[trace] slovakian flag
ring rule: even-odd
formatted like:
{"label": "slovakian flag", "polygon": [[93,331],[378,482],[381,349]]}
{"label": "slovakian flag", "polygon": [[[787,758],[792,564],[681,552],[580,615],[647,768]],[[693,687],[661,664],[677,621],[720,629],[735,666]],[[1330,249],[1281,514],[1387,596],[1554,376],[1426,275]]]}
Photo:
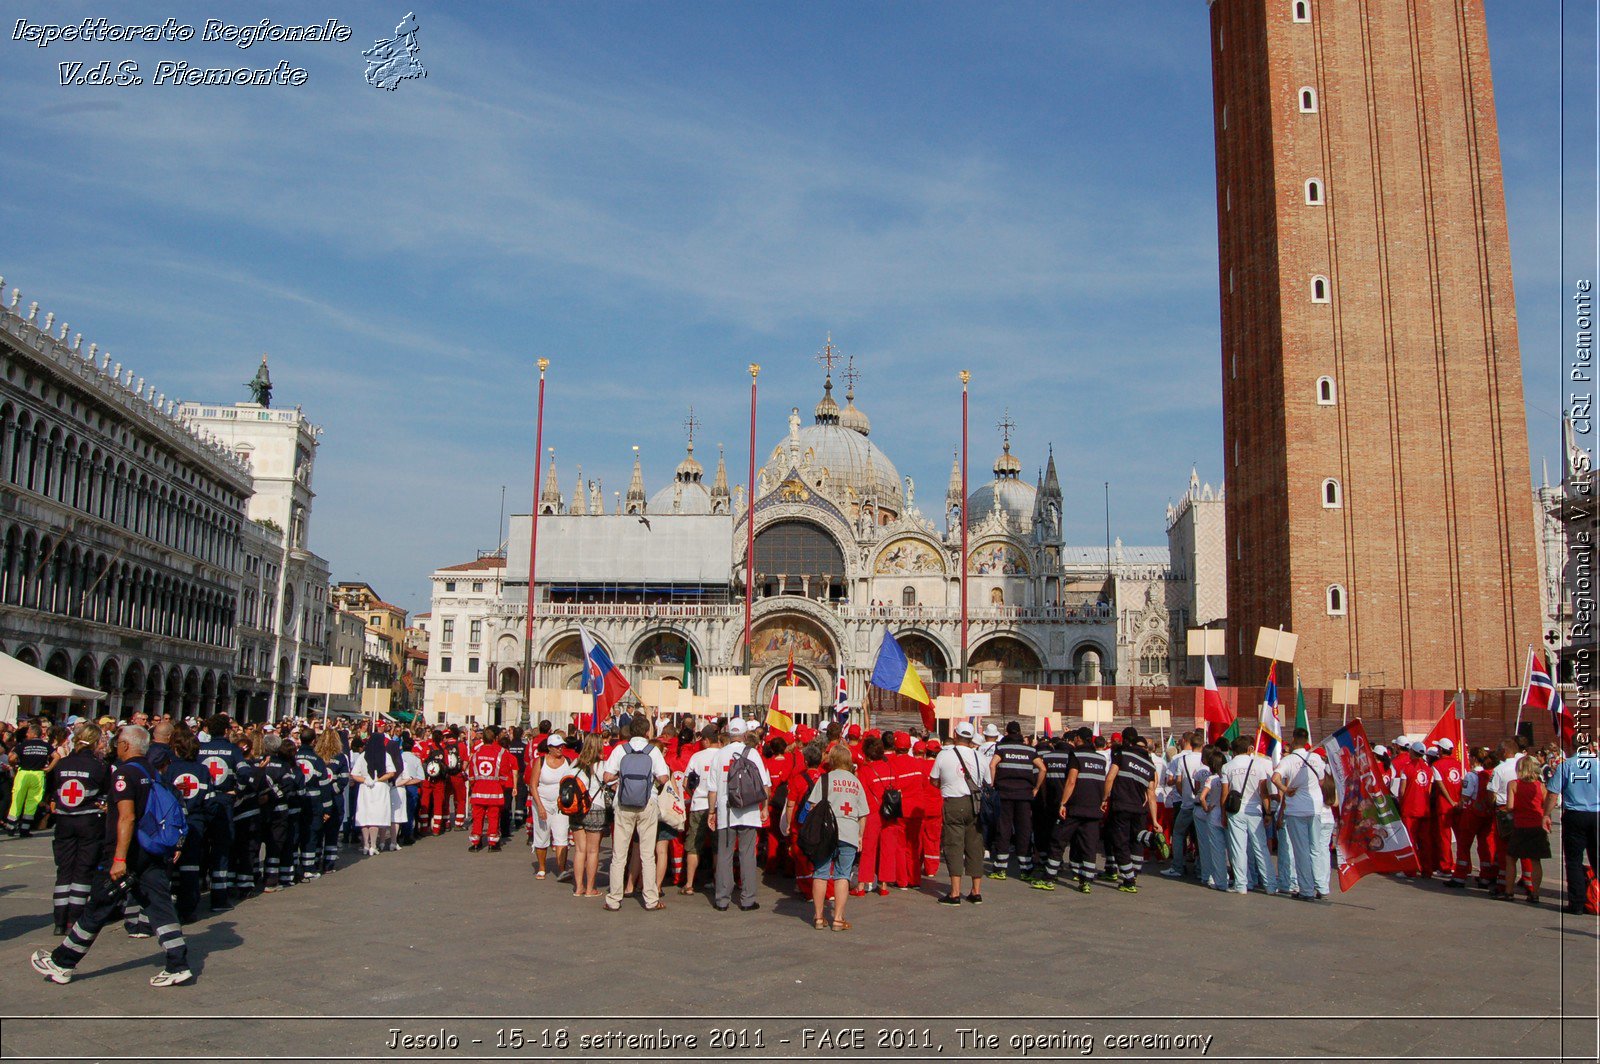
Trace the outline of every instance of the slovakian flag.
{"label": "slovakian flag", "polygon": [[1455,745],[1454,753],[1459,757],[1465,757],[1464,733],[1466,700],[1463,692],[1458,692],[1432,729],[1423,740],[1424,746],[1436,744],[1440,738],[1449,738]]}
{"label": "slovakian flag", "polygon": [[847,725],[851,711],[849,703],[847,686],[845,677],[841,668],[839,673],[834,708],[834,714],[837,722],[842,726]]}
{"label": "slovakian flag", "polygon": [[928,731],[936,730],[937,723],[932,700],[928,695],[916,671],[893,635],[886,630],[869,682],[874,686],[900,694],[918,703],[923,724]]}
{"label": "slovakian flag", "polygon": [[1418,857],[1402,821],[1394,798],[1390,794],[1359,717],[1330,735],[1323,745],[1336,792],[1337,828],[1336,844],[1340,890],[1345,892],[1361,878],[1370,873],[1420,873]]}
{"label": "slovakian flag", "polygon": [[1208,658],[1205,662],[1204,685],[1203,718],[1207,723],[1207,741],[1214,743],[1228,731],[1235,721],[1235,715],[1222,698]]}
{"label": "slovakian flag", "polygon": [[613,662],[606,651],[585,627],[580,626],[580,636],[584,653],[584,670],[580,689],[591,695],[593,707],[586,730],[597,731],[611,711],[631,688],[625,676]]}
{"label": "slovakian flag", "polygon": [[793,686],[795,678],[792,650],[789,657],[787,674],[784,685],[774,687],[765,722],[768,728],[774,733],[787,737],[791,736],[795,729],[795,722],[792,715],[780,709],[780,694],[781,686]]}
{"label": "slovakian flag", "polygon": [[1264,694],[1261,718],[1256,741],[1256,752],[1275,759],[1282,745],[1281,730],[1278,713],[1279,706],[1276,679],[1276,660],[1271,663]]}
{"label": "slovakian flag", "polygon": [[1550,712],[1553,731],[1560,736],[1563,747],[1571,746],[1575,736],[1576,724],[1574,716],[1566,707],[1555,681],[1555,661],[1553,652],[1535,651],[1531,659],[1528,683],[1524,703],[1525,708],[1546,709]]}

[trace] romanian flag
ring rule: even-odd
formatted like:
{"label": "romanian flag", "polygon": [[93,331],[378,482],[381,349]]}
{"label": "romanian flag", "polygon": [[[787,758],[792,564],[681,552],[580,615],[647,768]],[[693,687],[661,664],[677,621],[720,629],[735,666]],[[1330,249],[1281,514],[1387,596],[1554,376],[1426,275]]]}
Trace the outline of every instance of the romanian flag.
{"label": "romanian flag", "polygon": [[[775,685],[770,702],[765,722],[770,731],[787,738],[795,731],[795,722],[792,716],[779,708],[779,695],[781,687]],[[783,686],[793,686],[795,677],[792,651],[789,658],[786,680]]]}
{"label": "romanian flag", "polygon": [[[1221,697],[1219,689],[1208,659],[1205,660],[1203,717],[1207,723],[1207,741],[1214,743],[1231,731],[1236,735],[1237,727],[1234,714]],[[1230,741],[1233,736],[1228,734]]]}
{"label": "romanian flag", "polygon": [[916,671],[893,635],[886,631],[869,681],[872,685],[904,696],[918,703],[924,727],[931,731],[937,727],[932,700],[928,695]]}
{"label": "romanian flag", "polygon": [[1278,714],[1279,705],[1276,678],[1276,661],[1274,660],[1269,668],[1256,744],[1256,752],[1275,759],[1281,747],[1281,727]]}

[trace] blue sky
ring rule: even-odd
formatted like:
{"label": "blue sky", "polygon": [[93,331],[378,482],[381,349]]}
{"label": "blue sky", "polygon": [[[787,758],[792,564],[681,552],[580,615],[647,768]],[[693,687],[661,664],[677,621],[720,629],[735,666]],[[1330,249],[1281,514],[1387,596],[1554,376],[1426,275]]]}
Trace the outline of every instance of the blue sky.
{"label": "blue sky", "polygon": [[[342,20],[355,31],[349,43],[31,45],[6,39],[1,273],[171,397],[238,402],[262,352],[270,353],[277,405],[299,405],[324,428],[311,542],[342,578],[363,578],[409,610],[427,609],[427,573],[494,545],[502,484],[509,509],[525,512],[532,489],[534,358],[551,358],[545,435],[569,493],[578,463],[610,493],[624,488],[637,442],[651,491],[665,483],[682,454],[682,422],[692,402],[708,469],[723,441],[736,480],[744,469],[749,360],[763,363],[758,454],[773,446],[793,405],[808,418],[822,383],[813,357],[828,332],[863,372],[857,395],[880,443],[936,514],[959,433],[959,368],[972,369],[973,481],[986,480],[1007,405],[1018,426],[1014,447],[1031,477],[1053,441],[1063,478],[1070,540],[1103,540],[1103,481],[1112,482],[1111,528],[1129,544],[1164,543],[1164,504],[1184,488],[1191,463],[1212,483],[1221,477],[1215,201],[1206,8],[1202,3],[567,3],[416,6],[426,78],[385,93],[363,83],[361,50],[392,30],[405,6],[272,4],[278,22]],[[1534,459],[1555,457],[1560,310],[1557,5],[1491,0],[1489,16]],[[56,62],[107,59],[220,66],[298,63],[310,72],[303,87],[59,87]],[[14,4],[7,13],[37,21],[259,18],[267,8]]]}

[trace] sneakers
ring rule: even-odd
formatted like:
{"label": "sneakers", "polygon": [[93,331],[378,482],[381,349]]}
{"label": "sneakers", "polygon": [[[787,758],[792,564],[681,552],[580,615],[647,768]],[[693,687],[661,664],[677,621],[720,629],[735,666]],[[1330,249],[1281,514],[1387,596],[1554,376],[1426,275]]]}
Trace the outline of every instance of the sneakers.
{"label": "sneakers", "polygon": [[1074,887],[1079,893],[1086,895],[1092,893],[1092,887],[1090,881],[1086,879],[1080,879],[1075,882]]}
{"label": "sneakers", "polygon": [[[127,936],[131,939],[147,939],[152,937],[152,933],[148,931],[138,930],[127,930]],[[276,890],[282,888],[268,887],[268,891]]]}
{"label": "sneakers", "polygon": [[1168,868],[1159,873],[1163,876],[1170,878],[1182,878],[1183,872],[1175,868]]}
{"label": "sneakers", "polygon": [[987,874],[986,878],[997,881],[1004,881],[1008,879],[1008,873],[1004,870],[998,870]]}
{"label": "sneakers", "polygon": [[164,987],[178,985],[192,981],[194,977],[192,971],[186,968],[178,971],[162,971],[151,978],[149,982],[152,987]]}
{"label": "sneakers", "polygon": [[946,894],[938,898],[938,903],[944,905],[959,906],[963,899],[958,895],[950,895]]}
{"label": "sneakers", "polygon": [[1132,894],[1138,893],[1138,888],[1133,882],[1124,882],[1119,884],[1117,888],[1120,892]]}
{"label": "sneakers", "polygon": [[981,893],[975,893],[977,892],[968,894],[966,899],[968,903],[976,905],[982,904],[983,900]]}
{"label": "sneakers", "polygon": [[502,844],[498,841],[490,844],[488,848],[490,852],[502,852]]}
{"label": "sneakers", "polygon": [[1047,878],[1034,878],[1029,884],[1033,889],[1045,891],[1054,891],[1056,887],[1055,883]]}
{"label": "sneakers", "polygon": [[69,984],[74,974],[73,970],[61,966],[54,962],[49,950],[40,949],[35,951],[30,958],[31,965],[34,970],[57,984]]}
{"label": "sneakers", "polygon": [[468,848],[468,852],[478,852],[482,851],[484,847],[482,841],[471,843]]}
{"label": "sneakers", "polygon": [[1171,856],[1171,846],[1165,836],[1158,832],[1154,832],[1152,840],[1154,847],[1162,860],[1168,860]]}

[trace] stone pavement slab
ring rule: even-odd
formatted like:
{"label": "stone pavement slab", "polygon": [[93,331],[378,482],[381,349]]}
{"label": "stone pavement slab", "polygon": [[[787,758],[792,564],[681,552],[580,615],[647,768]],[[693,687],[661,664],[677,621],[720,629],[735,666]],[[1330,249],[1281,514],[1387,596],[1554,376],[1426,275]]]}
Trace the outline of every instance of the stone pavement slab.
{"label": "stone pavement slab", "polygon": [[[470,855],[458,833],[395,853],[347,860],[340,872],[199,920],[187,930],[197,982],[157,991],[146,982],[162,963],[153,940],[129,941],[116,924],[104,932],[70,986],[50,985],[27,967],[31,950],[51,946],[49,839],[0,840],[0,1056],[9,1059],[522,1059],[526,1060],[1101,1059],[1595,1059],[1600,925],[1545,906],[1490,901],[1484,893],[1372,877],[1320,905],[1261,895],[1231,896],[1149,874],[1136,895],[1035,891],[1016,881],[986,884],[984,906],[937,907],[933,888],[850,900],[851,933],[815,932],[808,903],[762,885],[760,911],[716,913],[705,894],[685,899],[669,889],[666,911],[647,914],[633,898],[613,914],[554,880],[534,881],[525,849]],[[1550,861],[1545,896],[1554,898],[1560,874]]]}

